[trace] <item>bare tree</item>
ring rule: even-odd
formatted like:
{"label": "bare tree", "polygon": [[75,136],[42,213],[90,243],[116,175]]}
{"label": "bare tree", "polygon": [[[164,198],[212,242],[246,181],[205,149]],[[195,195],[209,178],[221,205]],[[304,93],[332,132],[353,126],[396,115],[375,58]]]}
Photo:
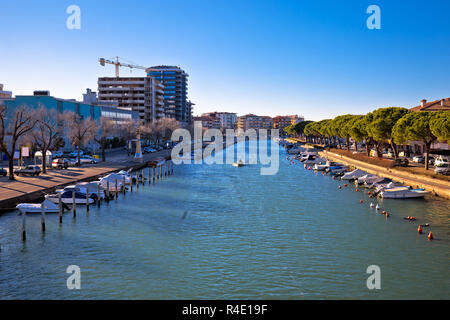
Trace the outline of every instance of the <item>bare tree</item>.
{"label": "bare tree", "polygon": [[[22,137],[33,129],[37,121],[35,117],[35,111],[25,106],[21,106],[16,108],[9,113],[5,105],[0,105],[0,149],[7,155],[9,164],[9,179],[14,181],[14,166],[13,161],[17,143]],[[5,140],[6,136],[10,136],[11,140],[8,148]]]}
{"label": "bare tree", "polygon": [[36,114],[35,118],[37,121],[35,126],[31,133],[34,143],[42,153],[42,172],[46,174],[46,156],[47,152],[53,145],[56,139],[59,134],[58,127],[58,123],[60,123],[61,117],[55,109],[48,109],[43,107],[39,107],[35,114]]}
{"label": "bare tree", "polygon": [[72,112],[68,112],[65,116],[66,127],[68,139],[71,141],[73,146],[77,148],[77,162],[79,167],[81,165],[80,156],[80,150],[82,146],[86,145],[88,141],[92,140],[98,130],[98,126],[97,122],[89,118],[84,119],[79,115]]}
{"label": "bare tree", "polygon": [[154,129],[154,134],[156,138],[156,142],[159,143],[161,139],[166,138],[171,136],[172,132],[176,129],[180,127],[180,125],[178,121],[172,118],[163,118],[152,122]]}
{"label": "bare tree", "polygon": [[107,146],[108,138],[116,133],[118,128],[117,127],[116,123],[112,120],[107,118],[102,117],[100,120],[100,125],[99,129],[94,137],[94,139],[100,146],[102,154],[102,161],[105,162],[106,160],[106,155],[105,150]]}

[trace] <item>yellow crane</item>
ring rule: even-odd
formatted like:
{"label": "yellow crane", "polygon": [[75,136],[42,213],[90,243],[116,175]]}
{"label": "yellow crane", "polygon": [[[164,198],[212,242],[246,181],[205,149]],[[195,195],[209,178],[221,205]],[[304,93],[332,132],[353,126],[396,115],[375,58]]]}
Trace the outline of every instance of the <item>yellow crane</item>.
{"label": "yellow crane", "polygon": [[119,61],[119,57],[116,57],[115,60],[111,60],[103,58],[100,58],[99,61],[101,66],[105,66],[105,64],[111,64],[115,65],[115,75],[117,79],[119,76],[119,67],[127,67],[131,69],[135,68],[136,69],[140,69],[144,70],[147,68],[139,65],[124,63]]}

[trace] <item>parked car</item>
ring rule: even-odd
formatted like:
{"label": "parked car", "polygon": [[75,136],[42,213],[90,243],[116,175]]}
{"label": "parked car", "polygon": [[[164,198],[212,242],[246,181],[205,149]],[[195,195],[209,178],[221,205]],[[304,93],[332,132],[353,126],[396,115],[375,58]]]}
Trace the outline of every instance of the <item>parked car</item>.
{"label": "parked car", "polygon": [[2,167],[0,167],[0,176],[2,176],[6,177],[7,175],[7,170]]}
{"label": "parked car", "polygon": [[407,158],[398,158],[394,160],[394,166],[398,166],[407,167],[409,164],[409,162]]}
{"label": "parked car", "polygon": [[39,166],[33,166],[29,165],[31,166],[26,166],[19,169],[14,170],[14,174],[19,175],[25,175],[38,176],[41,172],[41,170]]}
{"label": "parked car", "polygon": [[425,161],[425,157],[423,156],[414,156],[412,160],[413,162],[418,163],[424,163]]}
{"label": "parked car", "polygon": [[65,169],[67,169],[69,167],[69,163],[67,159],[57,158],[59,159],[54,159],[52,162],[52,168]]}
{"label": "parked car", "polygon": [[71,158],[64,158],[63,160],[67,161],[69,167],[70,166],[75,166],[77,163],[77,159]]}
{"label": "parked car", "polygon": [[80,156],[80,163],[83,164],[87,163],[91,164],[95,164],[99,161],[91,156],[85,155],[84,156]]}
{"label": "parked car", "polygon": [[447,164],[449,163],[449,159],[447,157],[443,156],[439,156],[435,161],[435,165],[438,166],[440,164]]}
{"label": "parked car", "polygon": [[450,163],[440,163],[436,165],[434,172],[437,174],[442,174],[446,175],[450,174]]}

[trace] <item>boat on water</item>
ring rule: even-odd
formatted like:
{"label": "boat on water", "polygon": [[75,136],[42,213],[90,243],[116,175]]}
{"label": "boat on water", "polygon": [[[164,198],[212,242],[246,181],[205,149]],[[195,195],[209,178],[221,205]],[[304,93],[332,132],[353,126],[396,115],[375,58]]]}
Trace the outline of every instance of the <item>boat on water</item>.
{"label": "boat on water", "polygon": [[354,180],[364,176],[368,174],[368,173],[359,169],[356,169],[350,172],[345,173],[341,178],[343,180]]}
{"label": "boat on water", "polygon": [[98,191],[98,187],[100,183],[99,181],[95,181],[93,182],[84,182],[78,183],[75,185],[71,185],[67,186],[63,189],[58,189],[57,188],[56,193],[60,193],[71,190],[82,193],[83,193],[85,196],[88,191],[90,197],[92,197],[95,201],[99,198],[104,198],[104,191],[102,187],[100,185],[100,194]]}
{"label": "boat on water", "polygon": [[240,167],[244,166],[244,162],[241,160],[238,161],[233,163],[233,166],[236,167]]}
{"label": "boat on water", "polygon": [[302,161],[303,163],[308,164],[316,164],[324,162],[324,159],[321,158],[316,155],[311,155],[310,153],[307,158]]}
{"label": "boat on water", "polygon": [[329,167],[326,169],[325,170],[326,173],[332,176],[339,176],[344,174],[348,171],[349,167],[347,166],[339,165],[341,166],[333,166]]}
{"label": "boat on water", "polygon": [[317,171],[323,171],[330,167],[339,166],[342,164],[335,162],[327,160],[325,163],[321,162],[323,163],[315,164],[313,168],[313,169]]}
{"label": "boat on water", "polygon": [[16,206],[16,207],[22,214],[29,213],[41,213],[42,211],[42,206],[44,206],[44,212],[47,213],[58,213],[59,211],[59,206],[51,201],[46,199],[43,203],[40,204],[36,203],[21,203]]}
{"label": "boat on water", "polygon": [[418,198],[423,198],[424,196],[429,194],[431,192],[424,190],[426,189],[412,189],[408,187],[394,187],[396,188],[391,188],[385,189],[379,193],[379,196],[383,198],[390,199],[397,199]]}
{"label": "boat on water", "polygon": [[73,192],[75,195],[75,204],[84,204],[85,206],[86,202],[90,203],[89,204],[95,203],[94,199],[90,196],[87,201],[86,194],[73,190],[67,190],[61,193],[50,194],[45,196],[45,199],[50,201],[56,204],[59,203],[59,195],[61,195],[61,202],[65,203],[66,204],[74,204],[73,199]]}
{"label": "boat on water", "polygon": [[[109,190],[107,191],[114,192],[120,192],[126,186],[123,186],[123,181],[125,177],[125,184],[129,184],[128,185],[132,183],[132,178],[128,175],[115,173],[111,173],[104,177],[99,180],[100,184],[103,189],[107,190],[109,184]],[[116,181],[117,183],[117,191],[116,188]]]}
{"label": "boat on water", "polygon": [[380,186],[386,185],[391,182],[392,182],[392,180],[388,178],[384,178],[380,177],[379,179],[372,182],[373,183],[367,183],[366,181],[365,186],[367,188],[376,188]]}

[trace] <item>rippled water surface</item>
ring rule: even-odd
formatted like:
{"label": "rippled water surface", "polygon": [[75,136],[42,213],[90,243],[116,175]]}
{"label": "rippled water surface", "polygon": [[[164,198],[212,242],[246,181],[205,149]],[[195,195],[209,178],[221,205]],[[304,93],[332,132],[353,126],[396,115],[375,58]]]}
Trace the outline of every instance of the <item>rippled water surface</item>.
{"label": "rippled water surface", "polygon": [[[288,163],[284,151],[280,149],[280,169],[276,176],[261,176],[259,165],[236,168],[229,165],[186,165],[175,167],[175,174],[154,185],[148,185],[99,208],[92,207],[90,213],[80,206],[75,220],[69,212],[65,213],[63,225],[59,227],[57,215],[47,215],[47,233],[42,237],[39,216],[27,216],[27,243],[23,244],[20,237],[21,219],[15,211],[0,216],[0,298],[53,299],[101,298],[112,299],[327,299],[403,298],[407,299],[450,298],[448,274],[449,266],[449,201],[439,199],[417,200],[386,200],[380,205],[391,214],[389,219],[369,208],[369,198],[352,187],[337,189],[341,182]],[[66,269],[70,264],[81,267],[81,290],[68,290]],[[367,290],[368,265],[378,265],[381,269],[381,290]],[[436,240],[429,242],[425,234],[417,235],[417,223],[430,223]],[[402,218],[409,215],[417,217],[418,222],[407,222]]]}

